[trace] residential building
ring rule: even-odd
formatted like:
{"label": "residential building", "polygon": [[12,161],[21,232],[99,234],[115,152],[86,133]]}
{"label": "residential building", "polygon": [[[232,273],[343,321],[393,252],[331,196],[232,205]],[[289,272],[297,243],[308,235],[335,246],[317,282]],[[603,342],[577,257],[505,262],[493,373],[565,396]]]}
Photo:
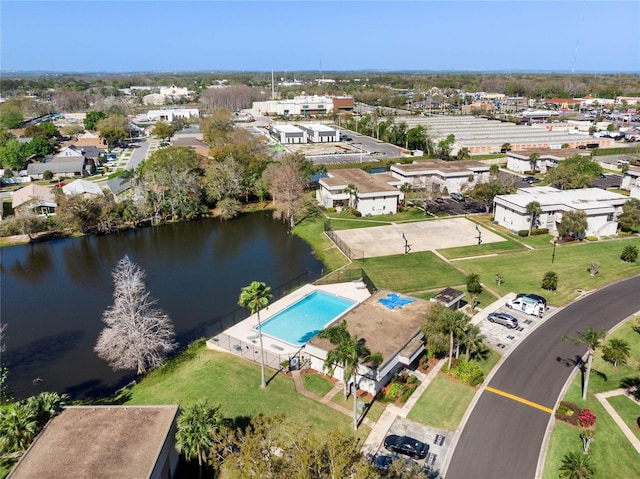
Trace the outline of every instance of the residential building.
{"label": "residential building", "polygon": [[409,183],[413,188],[419,188],[429,184],[438,184],[443,192],[446,187],[449,194],[453,192],[461,192],[480,182],[487,182],[490,176],[489,172],[490,166],[484,163],[473,161],[418,160],[408,164],[397,163],[390,167],[390,174],[399,181],[399,184]]}
{"label": "residential building", "polygon": [[48,216],[54,214],[57,207],[57,203],[52,188],[38,185],[31,184],[13,192],[12,199],[12,207],[17,215],[24,214],[30,212],[43,216]]}
{"label": "residential building", "polygon": [[104,194],[101,188],[98,184],[87,181],[85,180],[79,179],[63,186],[62,189],[65,195],[69,196],[80,195],[86,198],[89,198],[99,196],[103,196]]}
{"label": "residential building", "polygon": [[74,176],[80,177],[92,175],[95,171],[95,164],[82,155],[70,155],[68,156],[57,157],[45,162],[39,163],[31,163],[27,165],[27,175],[35,179],[42,179],[44,172],[49,171],[54,175],[54,178]]}
{"label": "residential building", "polygon": [[555,234],[565,212],[572,211],[583,211],[587,216],[588,227],[584,235],[597,237],[615,235],[617,231],[617,217],[622,211],[622,206],[629,198],[623,195],[598,188],[593,188],[566,190],[561,190],[548,186],[541,187],[521,188],[514,194],[496,196],[494,200],[494,213],[495,221],[500,225],[514,232],[529,229],[531,216],[526,209],[528,204],[532,202],[539,203],[542,213],[536,218],[533,226],[537,228],[548,228],[551,234]]}
{"label": "residential building", "polygon": [[[376,367],[360,364],[357,371],[358,381],[357,387],[375,396],[390,380],[396,372],[411,365],[425,349],[421,324],[432,304],[428,301],[411,297],[402,296],[387,290],[379,290],[339,319],[340,322],[346,321],[349,333],[361,339],[372,353],[380,353],[383,361]],[[316,336],[305,345],[304,352],[310,358],[310,367],[323,372],[328,351],[334,347],[329,341]],[[336,367],[333,376],[340,380],[344,378],[343,368]]]}
{"label": "residential building", "polygon": [[[344,207],[351,206],[365,216],[387,214],[396,214],[398,206],[398,202],[404,199],[404,194],[398,189],[399,183],[396,179],[387,173],[371,174],[357,168],[349,169],[331,170],[326,177],[319,179],[319,187],[316,191],[316,200],[326,207]],[[349,194],[349,185],[353,185],[356,189]]]}
{"label": "residential building", "polygon": [[52,479],[75,478],[88,478],[117,479],[126,478],[149,479],[171,479],[175,477],[179,460],[175,447],[176,420],[179,406],[81,406],[65,407],[60,414],[54,417],[31,445],[8,477],[12,479],[43,478]]}
{"label": "residential building", "polygon": [[161,121],[169,123],[178,118],[188,119],[199,118],[199,109],[195,108],[163,108],[165,109],[153,110],[149,110],[147,113],[147,119],[152,122]]}
{"label": "residential building", "polygon": [[[567,148],[561,149],[554,149],[539,148],[535,149],[531,149],[507,152],[507,169],[523,174],[533,170],[535,165],[535,170],[545,174],[550,166],[552,168],[558,166],[558,163],[566,159],[577,155],[589,157],[590,153],[586,151]],[[538,158],[534,165],[530,155],[538,153]]]}
{"label": "residential building", "polygon": [[629,166],[628,171],[624,175],[622,179],[620,188],[626,190],[630,191],[630,197],[640,199],[640,167],[633,166]]}

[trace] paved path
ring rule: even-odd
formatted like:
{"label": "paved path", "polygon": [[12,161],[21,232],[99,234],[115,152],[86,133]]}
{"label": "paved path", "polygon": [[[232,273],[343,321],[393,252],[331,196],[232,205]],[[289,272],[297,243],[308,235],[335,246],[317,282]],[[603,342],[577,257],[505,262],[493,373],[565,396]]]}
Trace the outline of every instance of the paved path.
{"label": "paved path", "polygon": [[595,394],[595,396],[609,414],[620,429],[625,435],[629,441],[640,455],[640,440],[633,432],[607,400],[608,397],[620,395],[625,395],[640,405],[640,401],[637,400],[632,396],[628,394],[626,389],[618,389],[616,390]]}
{"label": "paved path", "polygon": [[[325,396],[320,397],[306,390],[303,385],[301,375],[299,370],[294,370],[292,373],[295,387],[297,392],[309,398],[317,401],[328,406],[333,409],[350,417],[353,417],[353,411],[338,404],[331,400],[338,392],[343,390],[343,382],[336,382],[334,386]],[[362,422],[373,429],[375,423],[368,418],[364,418]]]}
{"label": "paved path", "polygon": [[364,456],[370,459],[374,457],[387,432],[398,416],[405,418],[409,412],[436,376],[445,362],[445,360],[440,360],[424,378],[420,378],[422,382],[402,407],[391,404],[387,405],[384,412],[375,424],[364,443],[361,450]]}

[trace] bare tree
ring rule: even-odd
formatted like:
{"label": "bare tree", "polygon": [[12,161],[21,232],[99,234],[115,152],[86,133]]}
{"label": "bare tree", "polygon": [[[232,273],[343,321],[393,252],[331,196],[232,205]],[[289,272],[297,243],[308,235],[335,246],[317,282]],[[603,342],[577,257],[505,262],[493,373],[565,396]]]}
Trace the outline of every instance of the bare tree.
{"label": "bare tree", "polygon": [[100,357],[108,362],[114,370],[137,368],[137,374],[143,374],[150,368],[158,366],[175,347],[173,325],[168,315],[161,310],[154,307],[157,301],[149,296],[144,283],[144,271],[126,256],[118,262],[113,274],[114,282],[114,304],[103,313],[103,320],[106,326],[101,332],[94,349]]}
{"label": "bare tree", "polygon": [[301,206],[300,204],[303,197],[304,188],[303,184],[307,159],[306,161],[303,155],[296,154],[292,155],[286,155],[280,163],[273,163],[268,166],[263,174],[263,179],[273,199],[273,203],[283,220],[287,221],[292,229],[295,225],[295,218],[296,212],[300,210]]}

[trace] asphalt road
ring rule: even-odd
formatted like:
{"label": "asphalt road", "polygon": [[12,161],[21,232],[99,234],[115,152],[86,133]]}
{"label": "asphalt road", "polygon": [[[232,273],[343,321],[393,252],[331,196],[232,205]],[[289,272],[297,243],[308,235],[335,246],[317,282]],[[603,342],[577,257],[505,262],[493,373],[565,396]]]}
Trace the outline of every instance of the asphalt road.
{"label": "asphalt road", "polygon": [[546,429],[557,400],[567,380],[586,351],[585,346],[562,341],[562,335],[575,336],[576,332],[583,331],[589,326],[608,330],[625,318],[640,310],[640,275],[604,288],[573,303],[550,318],[527,337],[505,360],[486,386],[534,403],[530,405],[485,389],[482,393],[463,429],[445,475],[446,479],[456,479],[535,478]]}

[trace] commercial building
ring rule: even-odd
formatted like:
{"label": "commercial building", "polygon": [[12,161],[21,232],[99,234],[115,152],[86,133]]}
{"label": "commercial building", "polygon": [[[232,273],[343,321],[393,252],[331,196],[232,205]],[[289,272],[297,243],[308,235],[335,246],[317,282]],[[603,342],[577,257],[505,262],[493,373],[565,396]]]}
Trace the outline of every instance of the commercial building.
{"label": "commercial building", "polygon": [[303,144],[308,142],[307,132],[304,130],[295,126],[286,124],[280,125],[275,124],[270,126],[269,131],[272,136],[282,144]]}
{"label": "commercial building", "polygon": [[618,225],[617,218],[622,211],[622,206],[629,198],[623,195],[598,188],[592,188],[568,190],[561,190],[547,186],[541,187],[519,188],[515,194],[496,196],[494,200],[494,211],[495,221],[500,225],[514,232],[528,229],[531,221],[531,215],[527,210],[527,205],[532,202],[538,202],[542,211],[534,220],[534,228],[548,228],[551,234],[557,234],[558,226],[562,220],[563,214],[569,211],[583,211],[587,216],[588,225],[585,235],[598,237],[616,235]]}
{"label": "commercial building", "polygon": [[327,115],[335,111],[349,111],[353,110],[353,98],[344,96],[336,97],[313,95],[315,96],[297,96],[292,99],[254,102],[252,109],[257,111],[265,115],[286,117],[293,116],[311,117]]}
{"label": "commercial building", "polygon": [[298,124],[297,126],[306,133],[308,140],[315,143],[334,142],[340,141],[340,130],[326,125],[313,123],[309,123],[307,124]]}
{"label": "commercial building", "polygon": [[157,121],[171,122],[177,118],[190,119],[195,118],[199,118],[199,109],[177,108],[164,108],[166,109],[153,110],[149,110],[146,115],[148,121],[152,122]]}

